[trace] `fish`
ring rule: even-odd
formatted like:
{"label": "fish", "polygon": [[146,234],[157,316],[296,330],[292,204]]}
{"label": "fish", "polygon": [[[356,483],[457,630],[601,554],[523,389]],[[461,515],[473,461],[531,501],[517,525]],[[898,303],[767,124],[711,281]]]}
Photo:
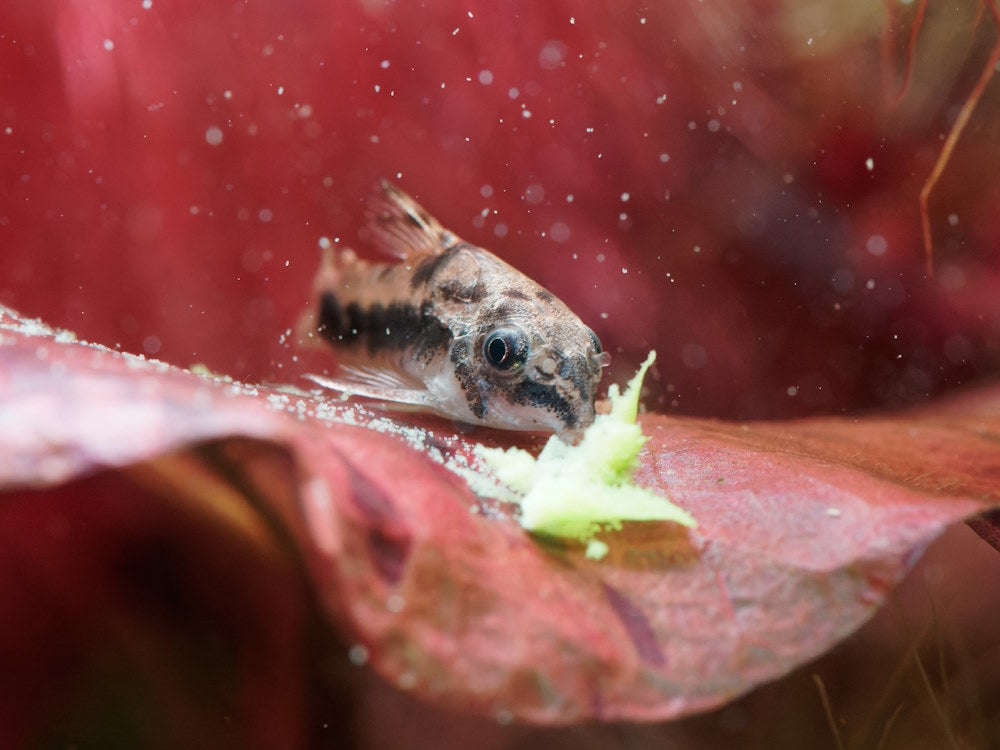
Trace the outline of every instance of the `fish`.
{"label": "fish", "polygon": [[433,412],[460,422],[500,429],[556,433],[564,442],[575,443],[595,418],[595,402],[602,370],[610,361],[596,334],[555,295],[489,251],[465,241],[446,228],[400,188],[383,179],[380,193],[368,200],[367,231],[377,248],[395,260],[385,263],[362,260],[350,249],[326,248],[314,284],[316,307],[309,320],[314,332],[333,348],[338,359],[338,377],[306,376],[318,385],[346,394]]}

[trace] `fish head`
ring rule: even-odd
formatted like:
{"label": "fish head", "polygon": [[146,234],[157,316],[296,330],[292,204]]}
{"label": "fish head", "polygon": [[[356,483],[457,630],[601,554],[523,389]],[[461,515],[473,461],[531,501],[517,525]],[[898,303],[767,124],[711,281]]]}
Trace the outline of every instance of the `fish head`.
{"label": "fish head", "polygon": [[480,423],[503,429],[553,431],[566,442],[576,442],[595,417],[595,401],[603,367],[609,360],[594,332],[553,295],[539,287],[530,299],[502,297],[500,303],[486,306],[479,312],[476,328],[454,343],[452,360],[456,363],[456,378],[470,398],[470,407]]}

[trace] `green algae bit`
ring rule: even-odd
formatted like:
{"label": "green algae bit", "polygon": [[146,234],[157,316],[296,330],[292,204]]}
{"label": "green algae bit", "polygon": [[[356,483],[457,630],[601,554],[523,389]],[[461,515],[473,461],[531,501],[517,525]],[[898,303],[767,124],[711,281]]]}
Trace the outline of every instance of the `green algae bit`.
{"label": "green algae bit", "polygon": [[569,446],[553,435],[537,458],[520,448],[500,449],[476,448],[498,479],[519,497],[522,526],[534,533],[579,540],[587,544],[586,557],[601,559],[608,551],[607,544],[594,538],[600,530],[619,530],[623,521],[668,521],[690,527],[697,525],[691,516],[666,498],[632,483],[640,449],[647,440],[636,421],[639,395],[644,375],[655,359],[655,352],[651,352],[622,394],[616,384],[611,384],[608,394],[612,405],[610,413],[598,415],[577,446]]}

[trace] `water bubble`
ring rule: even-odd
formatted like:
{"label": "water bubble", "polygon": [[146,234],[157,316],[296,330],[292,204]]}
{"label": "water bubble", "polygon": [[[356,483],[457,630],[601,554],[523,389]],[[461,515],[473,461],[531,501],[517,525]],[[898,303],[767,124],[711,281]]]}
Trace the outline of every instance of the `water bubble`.
{"label": "water bubble", "polygon": [[690,343],[683,346],[681,352],[681,359],[683,364],[690,369],[701,369],[706,366],[708,359],[708,354],[706,348],[698,344]]}
{"label": "water bubble", "polygon": [[161,349],[161,341],[156,335],[149,335],[143,341],[143,349],[147,354],[156,355]]}
{"label": "water bubble", "polygon": [[570,230],[567,224],[558,220],[557,222],[553,223],[549,230],[549,235],[552,240],[558,243],[563,243],[569,240],[570,236]]}
{"label": "water bubble", "polygon": [[544,200],[545,194],[544,188],[539,183],[531,183],[525,188],[524,195],[524,200],[531,204],[539,204]]}
{"label": "water bubble", "polygon": [[208,144],[212,146],[218,146],[223,140],[223,131],[218,126],[210,126],[205,133],[205,139]]}
{"label": "water bubble", "polygon": [[847,268],[839,268],[833,274],[831,280],[831,286],[837,293],[846,295],[852,291],[854,286],[854,274]]}
{"label": "water bubble", "polygon": [[549,40],[543,46],[538,56],[539,64],[543,69],[550,70],[556,69],[563,64],[567,51],[567,47],[565,43],[557,40]]}
{"label": "water bubble", "polygon": [[356,666],[361,666],[367,663],[369,658],[369,653],[367,648],[360,644],[356,644],[351,646],[348,652],[348,658],[351,663]]}
{"label": "water bubble", "polygon": [[888,243],[884,236],[877,234],[873,234],[868,239],[866,243],[866,248],[873,256],[880,256],[884,255],[888,247]]}

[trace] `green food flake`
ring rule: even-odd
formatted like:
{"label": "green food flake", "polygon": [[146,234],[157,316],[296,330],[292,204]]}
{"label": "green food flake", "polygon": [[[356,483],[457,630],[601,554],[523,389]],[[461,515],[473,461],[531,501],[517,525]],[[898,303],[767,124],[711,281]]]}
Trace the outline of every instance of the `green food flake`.
{"label": "green food flake", "polygon": [[598,415],[577,446],[571,446],[554,436],[550,438],[537,458],[520,448],[492,449],[479,446],[477,450],[500,482],[515,492],[522,510],[520,524],[533,533],[576,539],[587,544],[586,558],[602,559],[608,551],[607,544],[593,538],[601,530],[619,530],[623,521],[668,521],[690,527],[697,525],[691,515],[663,496],[632,483],[639,452],[647,439],[636,421],[642,380],[655,359],[655,351],[650,353],[622,394],[615,383],[609,387],[610,413]]}

